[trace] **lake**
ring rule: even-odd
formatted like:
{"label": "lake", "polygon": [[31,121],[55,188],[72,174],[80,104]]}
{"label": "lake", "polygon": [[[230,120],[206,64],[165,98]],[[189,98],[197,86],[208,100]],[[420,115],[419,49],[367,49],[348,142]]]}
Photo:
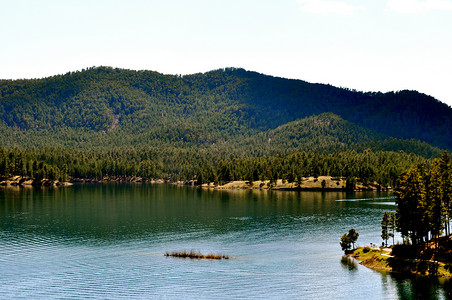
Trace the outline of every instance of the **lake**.
{"label": "lake", "polygon": [[[342,252],[339,242],[341,236],[353,227],[359,232],[358,245],[381,244],[381,220],[383,212],[395,210],[393,195],[388,192],[300,192],[245,190],[206,190],[168,185],[153,185],[101,184],[95,185],[75,185],[70,187],[37,189],[29,188],[0,188],[0,298],[14,299],[91,298],[116,299],[166,298],[225,299],[257,299],[262,298],[285,299],[446,299],[452,296],[452,287],[448,281],[415,277],[406,277],[379,273],[352,262],[341,262]],[[165,252],[192,249],[205,253],[219,253],[229,255],[230,260],[198,260],[164,257]]]}

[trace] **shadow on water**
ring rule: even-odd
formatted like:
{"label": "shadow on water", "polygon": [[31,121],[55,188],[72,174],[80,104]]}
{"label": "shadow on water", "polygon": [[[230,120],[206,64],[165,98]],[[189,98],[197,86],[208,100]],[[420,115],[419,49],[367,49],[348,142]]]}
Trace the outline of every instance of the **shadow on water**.
{"label": "shadow on water", "polygon": [[395,283],[398,299],[451,299],[452,295],[452,284],[451,280],[442,279],[417,276],[410,276],[398,274],[390,274],[386,275],[382,275],[383,285],[387,285],[389,281]]}

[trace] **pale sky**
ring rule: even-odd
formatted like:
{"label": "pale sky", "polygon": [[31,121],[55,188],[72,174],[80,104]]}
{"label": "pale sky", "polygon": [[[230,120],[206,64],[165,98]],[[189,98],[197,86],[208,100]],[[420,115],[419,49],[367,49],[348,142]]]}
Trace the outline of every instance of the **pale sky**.
{"label": "pale sky", "polygon": [[407,89],[418,90],[452,106],[452,0],[226,0],[10,0],[0,0],[0,79],[39,78],[101,65],[139,70],[152,70],[167,74],[189,74],[227,67],[238,67],[280,77],[299,79],[365,91],[387,91]]}

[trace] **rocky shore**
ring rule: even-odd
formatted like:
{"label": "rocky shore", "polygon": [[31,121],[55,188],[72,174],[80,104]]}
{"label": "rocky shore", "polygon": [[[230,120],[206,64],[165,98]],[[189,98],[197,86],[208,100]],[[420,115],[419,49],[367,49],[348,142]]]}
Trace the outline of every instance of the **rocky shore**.
{"label": "rocky shore", "polygon": [[[269,180],[263,181],[234,181],[221,185],[216,185],[213,183],[200,185],[203,188],[226,189],[262,189],[281,190],[304,191],[343,191],[347,190],[346,186],[346,182],[344,178],[337,178],[329,176],[320,176],[316,177],[304,177],[300,183],[293,182],[289,183],[279,179],[274,182],[270,182]],[[392,190],[392,187],[382,186],[376,182],[365,185],[357,183],[354,190],[357,191],[369,191]]]}
{"label": "rocky shore", "polygon": [[0,186],[21,186],[25,187],[30,186],[69,186],[73,184],[70,182],[61,182],[57,180],[44,179],[40,179],[40,180],[29,177],[17,176],[12,176],[14,177],[4,178],[0,178]]}
{"label": "rocky shore", "polygon": [[[197,185],[196,180],[176,181],[172,181],[168,179],[150,179],[134,176],[106,176],[99,178],[71,178],[68,182],[63,182],[56,180],[45,179],[37,180],[29,177],[17,176],[13,176],[8,178],[0,178],[0,186],[67,186],[78,183],[138,183],[160,184],[167,183],[176,185],[195,186],[207,189],[253,189],[291,191],[347,191],[345,178],[337,178],[329,176],[307,177],[303,178],[300,182],[287,182],[280,179],[272,182],[268,180],[262,181],[232,181],[221,185],[212,183],[208,184]],[[375,182],[370,184],[364,185],[357,182],[354,191],[385,191],[392,190],[392,187],[382,186]]]}

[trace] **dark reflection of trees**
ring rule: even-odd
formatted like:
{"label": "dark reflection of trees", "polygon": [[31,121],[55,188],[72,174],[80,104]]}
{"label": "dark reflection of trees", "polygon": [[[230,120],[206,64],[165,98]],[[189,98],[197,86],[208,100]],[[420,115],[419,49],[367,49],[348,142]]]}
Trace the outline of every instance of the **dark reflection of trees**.
{"label": "dark reflection of trees", "polygon": [[342,256],[341,261],[341,266],[350,271],[357,271],[357,265],[356,261],[352,258],[347,256]]}
{"label": "dark reflection of trees", "polygon": [[421,277],[417,276],[413,277],[407,277],[402,275],[396,274],[392,274],[391,276],[394,281],[397,290],[397,294],[399,299],[451,299],[452,293],[452,282],[449,280],[440,280],[436,278]]}
{"label": "dark reflection of trees", "polygon": [[[301,217],[333,215],[337,212],[335,199],[344,198],[345,194],[341,192],[322,193],[316,192],[286,192],[251,190],[206,190],[168,185],[100,184],[82,184],[64,188],[9,188],[1,190],[0,213],[0,228],[14,232],[19,229],[31,234],[84,240],[88,239],[106,241],[134,238],[147,238],[163,233],[208,231],[213,234],[226,234],[232,232],[257,232],[270,228],[274,231],[289,227],[298,231],[301,227]],[[336,218],[324,218],[334,226]],[[296,223],[286,216],[298,217]]]}
{"label": "dark reflection of trees", "polygon": [[448,280],[443,284],[444,294],[446,299],[452,299],[452,280]]}

